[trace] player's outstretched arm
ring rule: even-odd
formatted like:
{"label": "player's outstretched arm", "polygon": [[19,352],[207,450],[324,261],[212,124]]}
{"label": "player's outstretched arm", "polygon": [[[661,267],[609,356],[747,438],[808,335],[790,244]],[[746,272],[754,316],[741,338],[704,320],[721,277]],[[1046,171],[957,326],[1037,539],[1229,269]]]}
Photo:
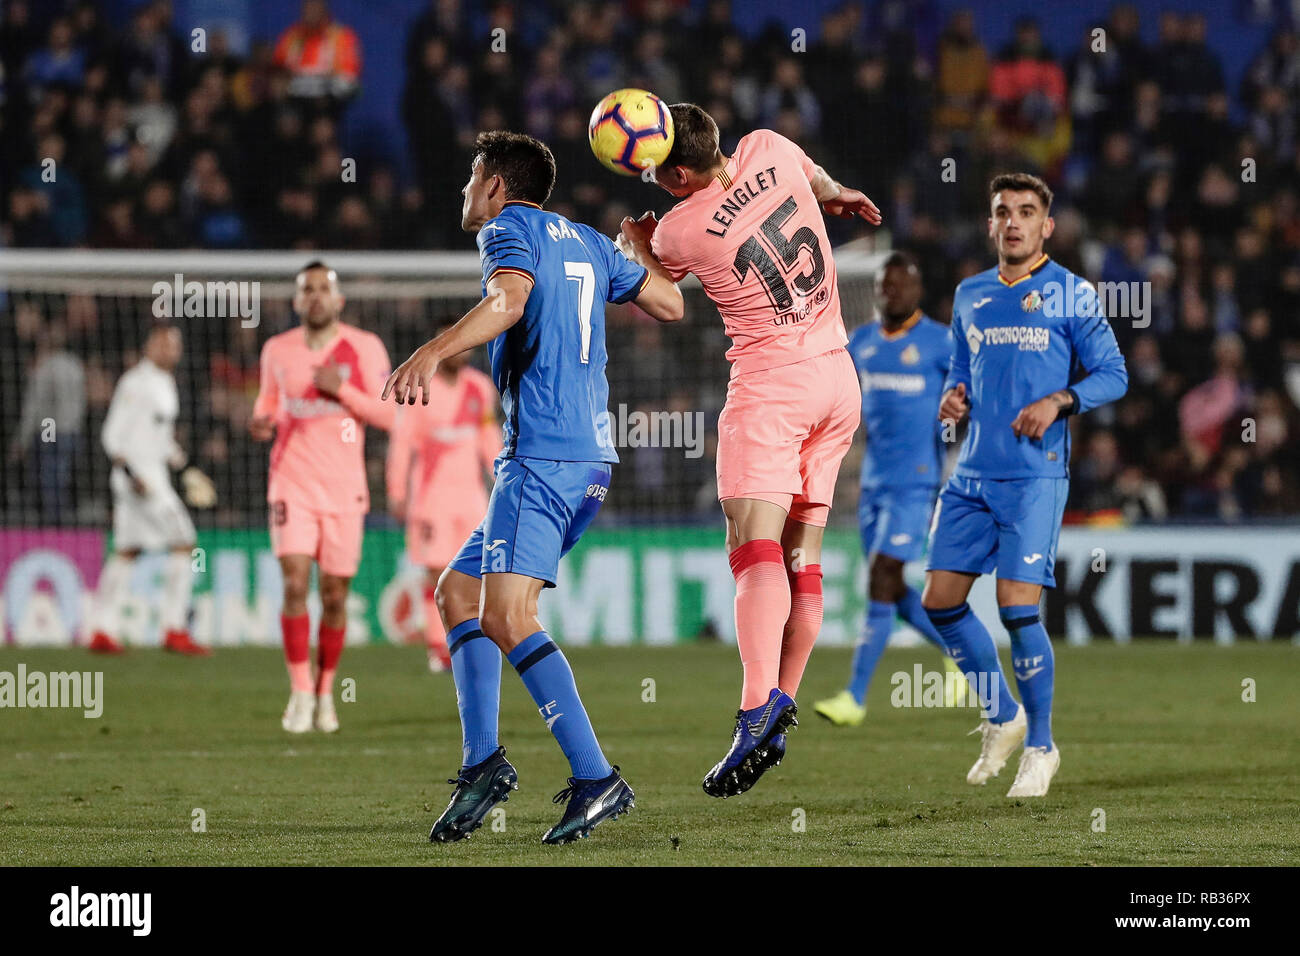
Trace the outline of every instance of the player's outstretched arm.
{"label": "player's outstretched arm", "polygon": [[532,278],[516,272],[500,271],[488,279],[486,296],[453,326],[419,348],[389,376],[381,395],[381,401],[391,397],[399,404],[414,404],[418,392],[424,405],[429,403],[428,387],[442,360],[492,340],[518,322],[522,316],[533,285]]}
{"label": "player's outstretched arm", "polygon": [[621,225],[621,230],[616,242],[621,252],[629,259],[651,272],[649,281],[635,298],[637,305],[661,323],[680,322],[684,316],[684,299],[680,290],[664,266],[652,251],[651,241],[658,222],[652,212],[647,212],[638,221],[626,216]]}
{"label": "player's outstretched arm", "polygon": [[881,211],[872,200],[860,191],[843,186],[827,173],[824,168],[818,165],[813,170],[809,180],[815,196],[827,214],[847,219],[857,216],[874,225],[880,225],[882,221]]}

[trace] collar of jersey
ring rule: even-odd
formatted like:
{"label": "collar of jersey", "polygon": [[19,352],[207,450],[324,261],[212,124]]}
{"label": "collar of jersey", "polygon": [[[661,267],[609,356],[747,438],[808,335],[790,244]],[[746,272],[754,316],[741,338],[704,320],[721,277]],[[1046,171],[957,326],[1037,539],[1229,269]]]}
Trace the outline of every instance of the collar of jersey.
{"label": "collar of jersey", "polygon": [[886,341],[893,341],[903,337],[914,327],[918,324],[922,315],[922,311],[918,308],[893,332],[885,331],[882,323],[880,336]]}
{"label": "collar of jersey", "polygon": [[727,171],[734,157],[728,157],[719,173],[715,175],[714,179],[724,191],[730,188],[735,184]]}
{"label": "collar of jersey", "polygon": [[1031,277],[1051,260],[1045,252],[1025,275],[1013,280],[1007,280],[999,271],[997,277],[1000,283],[1007,287],[1011,287]]}
{"label": "collar of jersey", "polygon": [[505,203],[504,206],[519,205],[526,206],[537,209],[542,209],[542,205],[533,202],[521,200],[510,200]]}

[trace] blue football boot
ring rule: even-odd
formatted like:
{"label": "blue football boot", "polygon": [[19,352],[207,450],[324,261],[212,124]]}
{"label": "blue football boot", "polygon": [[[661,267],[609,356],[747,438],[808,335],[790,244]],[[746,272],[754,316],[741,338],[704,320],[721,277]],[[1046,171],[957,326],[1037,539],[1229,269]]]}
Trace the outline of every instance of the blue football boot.
{"label": "blue football boot", "polygon": [[456,787],[447,807],[435,823],[429,835],[430,842],[452,842],[469,837],[473,831],[479,828],[487,814],[496,804],[507,801],[509,792],[518,789],[517,772],[505,757],[505,747],[499,747],[492,755],[472,767],[461,768],[457,778],[447,780]]}
{"label": "blue football boot", "polygon": [[589,836],[592,829],[606,819],[614,819],[635,807],[635,793],[621,776],[619,767],[615,766],[611,774],[604,778],[596,780],[569,778],[569,786],[554,796],[553,803],[567,803],[562,820],[543,835],[543,843],[554,845],[565,844]]}
{"label": "blue football boot", "polygon": [[765,705],[746,711],[738,711],[732,746],[724,758],[710,770],[703,781],[703,790],[711,796],[725,798],[749,790],[767,770],[780,763],[785,754],[786,732],[797,724],[797,707],[794,700],[778,688],[773,688]]}

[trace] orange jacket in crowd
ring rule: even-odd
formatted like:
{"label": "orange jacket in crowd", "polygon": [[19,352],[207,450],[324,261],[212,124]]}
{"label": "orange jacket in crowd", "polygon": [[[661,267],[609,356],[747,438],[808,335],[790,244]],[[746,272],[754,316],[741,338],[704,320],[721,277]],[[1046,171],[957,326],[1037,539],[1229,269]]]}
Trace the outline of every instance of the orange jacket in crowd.
{"label": "orange jacket in crowd", "polygon": [[297,96],[349,95],[357,88],[361,67],[361,50],[356,34],[352,29],[334,21],[328,21],[316,28],[297,22],[284,32],[277,42],[274,54],[274,64],[290,71],[292,76],[290,92]]}

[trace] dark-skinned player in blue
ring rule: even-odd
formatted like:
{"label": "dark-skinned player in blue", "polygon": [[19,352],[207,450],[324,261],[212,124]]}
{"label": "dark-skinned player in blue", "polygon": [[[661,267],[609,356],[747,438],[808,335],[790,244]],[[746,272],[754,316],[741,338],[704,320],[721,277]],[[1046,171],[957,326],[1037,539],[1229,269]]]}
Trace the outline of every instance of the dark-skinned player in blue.
{"label": "dark-skinned player in blue", "polygon": [[[961,281],[953,299],[953,357],[939,413],[940,420],[955,422],[969,414],[970,424],[955,471],[939,495],[922,604],[968,679],[973,673],[983,709],[981,754],[966,776],[969,783],[981,786],[998,773],[1022,742],[1024,748],[1009,797],[1044,797],[1061,762],[1051,731],[1054,661],[1050,640],[1038,614],[1042,588],[1054,586],[1054,559],[1068,490],[1069,418],[1120,398],[1128,388],[1124,359],[1092,284],[1052,261],[1042,250],[1053,229],[1051,189],[1037,176],[1017,173],[998,175],[991,181],[988,232],[998,252],[998,266]],[[1024,705],[1016,702],[1007,685],[992,636],[965,602],[977,576],[996,571],[996,596],[1001,619],[1010,636],[1014,672]]]}
{"label": "dark-skinned player in blue", "polygon": [[498,741],[498,713],[503,653],[519,675],[571,765],[572,776],[555,800],[566,805],[561,821],[544,835],[543,842],[560,845],[587,836],[595,826],[632,808],[635,794],[602,752],[565,657],[537,620],[537,602],[542,588],[554,586],[559,562],[594,518],[607,493],[616,453],[609,429],[604,303],[632,301],[659,321],[678,322],[683,316],[683,296],[661,267],[634,265],[601,233],[543,209],[555,181],[555,160],[544,143],[523,134],[496,131],[479,134],[464,198],[462,227],[476,234],[482,262],[483,299],[452,327],[419,348],[388,379],[383,395],[399,402],[429,401],[427,386],[443,359],[487,342],[492,376],[502,395],[505,445],[497,464],[487,515],[440,578],[436,598],[446,629],[463,730],[463,760],[449,805],[431,830],[431,842],[451,842],[470,835],[517,784],[517,774]]}
{"label": "dark-skinned player in blue", "polygon": [[945,668],[953,675],[945,680],[945,702],[952,704],[965,693],[965,682],[922,607],[920,592],[904,581],[905,564],[922,558],[944,461],[943,426],[934,421],[952,355],[949,328],[921,313],[922,277],[916,260],[904,252],[893,252],[882,266],[877,287],[880,319],[854,329],[847,347],[856,367],[862,389],[862,420],[867,439],[860,480],[859,520],[863,550],[870,561],[868,605],[864,631],[855,648],[848,685],[837,695],[814,703],[815,712],[837,726],[857,726],[866,716],[865,695],[899,616],[944,653]]}

